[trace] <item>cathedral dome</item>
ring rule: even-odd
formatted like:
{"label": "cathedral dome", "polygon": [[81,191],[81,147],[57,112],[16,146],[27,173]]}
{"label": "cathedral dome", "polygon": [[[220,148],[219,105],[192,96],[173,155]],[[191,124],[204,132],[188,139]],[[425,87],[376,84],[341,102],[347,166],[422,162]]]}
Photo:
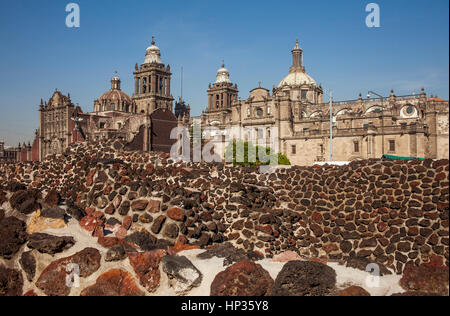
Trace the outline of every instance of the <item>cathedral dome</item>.
{"label": "cathedral dome", "polygon": [[228,69],[225,68],[224,61],[222,64],[222,67],[218,70],[216,78],[216,82],[214,83],[231,83],[229,76],[229,72]]}
{"label": "cathedral dome", "polygon": [[121,104],[123,100],[126,103],[131,104],[131,98],[124,92],[120,90],[112,90],[105,92],[99,99],[98,98],[99,102],[106,101],[109,103],[119,101],[120,105]]}
{"label": "cathedral dome", "polygon": [[145,64],[150,64],[154,63],[158,64],[162,64],[161,59],[161,55],[159,47],[158,48],[155,44],[154,37],[152,41],[152,46],[148,47],[146,51],[146,57],[144,63]]}
{"label": "cathedral dome", "polygon": [[290,86],[311,85],[311,84],[316,85],[316,81],[305,72],[300,71],[296,71],[290,73],[282,80],[278,86],[278,87],[282,87],[286,85]]}
{"label": "cathedral dome", "polygon": [[303,65],[303,51],[300,46],[298,39],[295,45],[292,51],[291,51],[293,59],[293,63],[291,67],[288,75],[282,80],[278,86],[280,88],[284,86],[290,86],[313,85],[317,85],[315,80],[307,74]]}
{"label": "cathedral dome", "polygon": [[120,83],[121,83],[120,79],[117,74],[111,79],[111,89],[98,98],[95,102],[94,108],[97,105],[96,111],[100,112],[109,111],[113,111],[117,110],[122,111],[124,110],[128,112],[132,103],[131,98],[124,92],[120,88]]}

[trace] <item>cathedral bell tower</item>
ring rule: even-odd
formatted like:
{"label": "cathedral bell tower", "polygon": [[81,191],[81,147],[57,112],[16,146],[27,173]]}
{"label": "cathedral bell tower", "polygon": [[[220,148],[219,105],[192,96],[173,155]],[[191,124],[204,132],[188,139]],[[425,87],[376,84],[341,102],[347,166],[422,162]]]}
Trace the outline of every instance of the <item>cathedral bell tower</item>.
{"label": "cathedral bell tower", "polygon": [[225,67],[224,61],[222,63],[222,67],[218,70],[215,83],[213,85],[209,84],[208,95],[208,107],[207,111],[218,111],[223,110],[230,109],[233,102],[237,101],[238,92],[238,88],[236,84],[233,85],[230,80],[229,71]]}
{"label": "cathedral bell tower", "polygon": [[165,66],[161,61],[161,56],[160,49],[155,44],[154,37],[151,46],[147,48],[145,60],[140,67],[136,64],[134,73],[135,83],[135,90],[133,96],[133,100],[137,106],[137,113],[151,114],[155,110],[160,108],[172,110],[173,103],[173,99],[170,88],[171,77],[170,66]]}

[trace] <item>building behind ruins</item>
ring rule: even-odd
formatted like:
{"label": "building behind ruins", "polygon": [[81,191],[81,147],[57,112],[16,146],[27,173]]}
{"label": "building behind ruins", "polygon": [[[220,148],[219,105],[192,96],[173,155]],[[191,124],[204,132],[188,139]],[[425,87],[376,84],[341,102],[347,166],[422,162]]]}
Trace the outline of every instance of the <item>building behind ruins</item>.
{"label": "building behind ruins", "polygon": [[[281,82],[270,91],[260,86],[250,91],[250,96],[245,100],[238,99],[238,87],[230,81],[229,71],[223,65],[218,71],[215,83],[208,87],[208,106],[201,116],[202,126],[219,128],[222,138],[229,137],[230,128],[233,128],[233,137],[269,145],[270,138],[277,137],[277,150],[287,156],[293,164],[306,165],[327,161],[351,161],[392,155],[438,159],[449,157],[448,133],[449,129],[449,102],[433,96],[428,97],[423,89],[419,95],[397,96],[392,90],[390,96],[383,98],[363,98],[361,94],[357,100],[332,102],[332,113],[330,117],[330,103],[323,100],[324,90],[306,71],[303,61],[303,51],[297,42],[292,51],[293,62],[288,74]],[[332,120],[333,154],[330,157],[330,124]]]}
{"label": "building behind ruins", "polygon": [[[286,155],[292,164],[307,165],[327,161],[351,161],[392,155],[438,159],[448,158],[449,105],[447,101],[426,94],[424,90],[418,95],[396,96],[393,90],[388,97],[366,98],[361,94],[355,100],[332,102],[332,111],[330,116],[330,102],[324,102],[324,89],[307,72],[303,59],[303,51],[297,40],[292,52],[292,64],[286,77],[270,90],[259,86],[251,90],[248,99],[240,99],[238,85],[230,80],[230,74],[223,63],[217,73],[216,80],[207,90],[208,106],[197,120],[204,128],[215,128],[214,137],[219,139],[216,152],[222,153],[228,144],[227,137],[250,141],[268,146],[275,146],[275,150]],[[133,149],[145,151],[158,150],[168,152],[175,141],[170,139],[170,131],[177,126],[192,127],[194,120],[191,116],[190,107],[180,98],[173,109],[174,98],[171,93],[171,67],[162,63],[160,50],[153,39],[151,46],[147,48],[144,62],[134,68],[134,92],[131,97],[121,90],[121,80],[117,73],[111,78],[110,89],[93,102],[93,112],[85,113],[71,101],[71,97],[56,90],[47,102],[41,101],[39,108],[40,121],[34,142],[9,151],[8,157],[19,161],[40,160],[48,155],[62,153],[69,144],[84,141],[94,141],[116,137],[126,140]],[[332,156],[330,143],[332,134]]]}
{"label": "building behind ruins", "polygon": [[74,105],[69,94],[65,96],[57,89],[47,103],[42,100],[39,106],[39,125],[33,145],[25,145],[17,149],[16,161],[38,161],[49,155],[62,153],[70,144],[85,141],[95,141],[118,137],[128,142],[130,149],[146,151],[159,151],[170,152],[171,145],[176,141],[170,139],[170,131],[181,123],[182,118],[186,119],[185,115],[190,115],[189,108],[181,99],[176,109],[181,113],[178,117],[172,112],[173,99],[170,88],[171,74],[169,65],[165,66],[162,62],[160,50],[153,39],[151,47],[147,48],[144,62],[140,66],[136,65],[134,73],[135,83],[135,91],[131,97],[121,90],[121,80],[117,73],[111,78],[110,89],[93,102],[93,112],[83,113],[81,107]]}

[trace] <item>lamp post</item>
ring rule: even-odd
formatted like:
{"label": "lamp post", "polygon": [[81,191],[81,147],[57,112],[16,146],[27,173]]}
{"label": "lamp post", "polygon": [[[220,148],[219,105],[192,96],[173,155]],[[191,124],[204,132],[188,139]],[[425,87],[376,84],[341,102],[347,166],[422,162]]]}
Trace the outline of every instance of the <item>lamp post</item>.
{"label": "lamp post", "polygon": [[371,94],[373,94],[377,96],[381,99],[381,103],[382,107],[380,118],[381,119],[381,123],[382,143],[382,156],[384,156],[385,152],[384,132],[384,119],[383,115],[384,107],[383,100],[384,102],[384,97],[377,93],[372,91],[369,91],[367,95],[368,100],[371,96]]}

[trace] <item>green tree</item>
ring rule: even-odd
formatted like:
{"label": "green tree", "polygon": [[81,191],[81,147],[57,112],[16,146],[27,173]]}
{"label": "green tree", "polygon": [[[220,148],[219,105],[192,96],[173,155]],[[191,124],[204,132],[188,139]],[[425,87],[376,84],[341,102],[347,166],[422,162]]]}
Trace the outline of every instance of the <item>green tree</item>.
{"label": "green tree", "polygon": [[[243,166],[252,166],[269,165],[274,155],[278,156],[278,165],[291,165],[289,159],[284,155],[280,153],[276,154],[270,154],[270,148],[259,146],[254,146],[251,142],[235,141],[229,144],[226,149],[225,156],[226,161],[232,162],[234,166],[240,165]],[[269,158],[269,161],[263,162],[260,160],[265,160],[258,156],[260,152],[265,152],[267,158]]]}

